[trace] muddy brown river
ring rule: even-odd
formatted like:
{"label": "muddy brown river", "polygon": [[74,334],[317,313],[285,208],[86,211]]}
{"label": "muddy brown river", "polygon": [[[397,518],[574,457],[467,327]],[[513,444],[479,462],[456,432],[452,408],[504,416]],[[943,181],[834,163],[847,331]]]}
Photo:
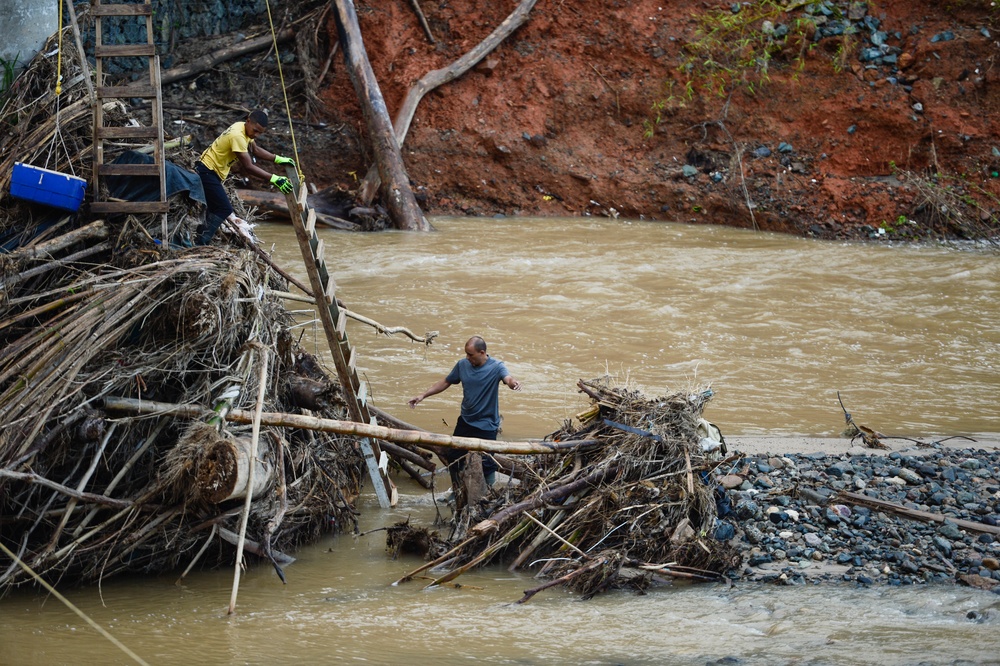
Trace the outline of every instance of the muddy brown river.
{"label": "muddy brown river", "polygon": [[[829,243],[729,229],[596,219],[492,220],[437,218],[437,234],[344,234],[324,230],[329,265],[346,305],[381,324],[440,334],[429,348],[398,336],[387,338],[354,321],[348,330],[360,356],[358,365],[379,407],[429,430],[451,433],[462,392],[456,387],[410,410],[404,403],[449,371],[470,335],[479,333],[525,387],[519,394],[502,388],[503,439],[541,437],[588,405],[574,383],[609,373],[652,395],[710,385],[716,394],[704,413],[727,434],[835,437],[844,427],[837,391],[857,421],[887,433],[925,438],[1000,433],[997,393],[1000,358],[1000,265],[996,253],[973,247],[895,247]],[[233,571],[195,572],[178,586],[174,577],[114,579],[99,587],[65,591],[72,601],[149,664],[503,663],[508,664],[704,664],[732,656],[742,664],[1000,664],[1000,596],[967,588],[934,586],[863,589],[848,586],[674,585],[647,594],[611,593],[585,602],[560,589],[544,591],[524,606],[511,603],[538,582],[529,573],[490,568],[459,577],[462,587],[424,590],[421,580],[394,587],[390,583],[420,562],[390,560],[382,531],[367,536],[335,536],[298,552],[283,586],[271,569],[252,564],[243,576],[236,615],[226,617]],[[0,600],[0,664],[124,664],[133,662],[53,597],[22,589]],[[427,492],[403,478],[399,506],[382,511],[367,493],[360,503],[363,531],[408,518],[429,525],[436,513]],[[266,224],[257,231],[281,263],[305,279],[291,227]],[[314,316],[293,302],[305,341],[323,340]]]}

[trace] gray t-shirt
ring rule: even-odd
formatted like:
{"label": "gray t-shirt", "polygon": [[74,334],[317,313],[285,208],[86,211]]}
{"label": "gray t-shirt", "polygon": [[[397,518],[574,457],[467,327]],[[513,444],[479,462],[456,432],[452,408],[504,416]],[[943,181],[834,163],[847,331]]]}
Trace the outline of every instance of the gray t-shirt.
{"label": "gray t-shirt", "polygon": [[463,395],[461,414],[466,423],[473,427],[489,431],[498,431],[500,424],[500,419],[498,402],[499,384],[509,373],[503,362],[490,358],[481,366],[476,368],[466,359],[459,360],[445,379],[450,384],[463,384]]}

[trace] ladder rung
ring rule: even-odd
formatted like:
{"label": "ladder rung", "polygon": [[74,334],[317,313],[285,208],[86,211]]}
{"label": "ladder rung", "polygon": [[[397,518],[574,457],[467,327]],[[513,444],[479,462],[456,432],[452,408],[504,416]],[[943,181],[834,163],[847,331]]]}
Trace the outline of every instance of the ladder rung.
{"label": "ladder rung", "polygon": [[315,230],[316,218],[316,213],[311,207],[307,212],[305,224],[304,228],[307,234],[309,235],[313,234]]}
{"label": "ladder rung", "polygon": [[101,127],[97,128],[97,138],[102,139],[141,138],[157,138],[159,135],[159,128],[155,126],[140,126],[136,127]]}
{"label": "ladder rung", "polygon": [[139,176],[160,176],[160,166],[156,164],[104,164],[99,166],[98,171],[101,176],[116,175]]}
{"label": "ladder rung", "polygon": [[143,202],[123,201],[121,202],[94,202],[90,204],[90,209],[91,213],[105,214],[128,213],[164,213],[169,212],[169,202]]}
{"label": "ladder rung", "polygon": [[314,251],[314,256],[318,264],[324,262],[325,258],[324,259],[325,244],[323,239],[319,239],[319,240]]}
{"label": "ladder rung", "polygon": [[95,4],[90,9],[91,14],[95,16],[148,16],[152,15],[152,5],[143,3],[141,4]]}
{"label": "ladder rung", "polygon": [[156,55],[155,44],[127,44],[125,45],[105,45],[95,46],[95,57],[101,58],[118,57],[151,56]]}
{"label": "ladder rung", "polygon": [[337,287],[335,280],[333,275],[329,275],[326,285],[326,292],[330,303],[334,303],[333,298],[335,298],[335,294]]}
{"label": "ladder rung", "polygon": [[356,351],[353,349],[350,350],[350,355],[347,362],[347,366],[349,371],[352,375],[356,372]]}
{"label": "ladder rung", "polygon": [[152,85],[146,84],[135,84],[137,85],[114,86],[103,86],[97,88],[97,96],[102,99],[117,98],[155,98],[157,95],[157,91]]}
{"label": "ladder rung", "polygon": [[[362,383],[357,394],[357,401],[362,405],[366,405],[368,388],[366,383]],[[371,417],[373,426],[378,424],[374,422],[374,417]]]}
{"label": "ladder rung", "polygon": [[[379,454],[378,467],[383,473],[387,473],[388,463],[389,461],[387,453],[385,451],[379,450]],[[373,445],[377,446],[373,439]]]}
{"label": "ladder rung", "polygon": [[308,190],[305,182],[301,182],[300,186],[296,201],[301,207],[304,210],[308,210]]}
{"label": "ladder rung", "polygon": [[[344,339],[346,335],[346,323],[347,317],[344,310],[340,310],[339,313],[338,319],[335,326],[336,332],[339,339]],[[328,292],[328,298],[333,295],[333,292]]]}

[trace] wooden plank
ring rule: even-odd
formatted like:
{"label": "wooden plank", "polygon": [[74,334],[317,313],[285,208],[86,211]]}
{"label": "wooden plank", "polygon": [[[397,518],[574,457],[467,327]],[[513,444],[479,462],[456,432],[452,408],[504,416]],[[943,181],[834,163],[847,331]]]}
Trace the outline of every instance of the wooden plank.
{"label": "wooden plank", "polygon": [[360,404],[365,405],[367,404],[367,394],[368,390],[367,385],[363,383],[360,388],[357,394],[357,399]]}
{"label": "wooden plank", "polygon": [[314,255],[318,263],[325,263],[325,244],[323,239],[319,239],[314,252]]}
{"label": "wooden plank", "polygon": [[95,46],[95,57],[99,58],[120,57],[128,57],[145,56],[150,57],[156,55],[155,44],[127,44],[125,45],[103,45]]}
{"label": "wooden plank", "polygon": [[300,186],[296,197],[296,201],[302,211],[309,209],[308,202],[308,191],[306,183],[303,181]]}
{"label": "wooden plank", "polygon": [[90,213],[103,214],[134,213],[165,213],[169,211],[169,202],[162,202],[156,201],[152,202],[114,201],[109,202],[94,202],[90,204]]}
{"label": "wooden plank", "polygon": [[[344,339],[346,336],[346,321],[347,317],[345,312],[342,310],[340,310],[336,324],[336,330],[337,334],[340,339]],[[333,292],[332,291],[327,293],[332,296]]]}
{"label": "wooden plank", "polygon": [[[157,94],[152,101],[153,119],[153,124],[158,130],[154,148],[154,161],[159,168],[160,184],[159,198],[161,202],[167,202],[165,156],[162,105],[162,94],[160,76],[160,61],[159,56],[154,56],[149,62],[151,82]],[[164,243],[168,243],[168,217],[165,211],[161,218],[161,238]],[[152,43],[153,36],[152,19],[147,17],[147,32],[148,40]]]}
{"label": "wooden plank", "polygon": [[142,4],[96,4],[92,6],[90,10],[92,15],[96,17],[111,16],[152,16],[152,5],[143,3]]}
{"label": "wooden plank", "polygon": [[315,226],[317,218],[315,210],[310,207],[307,211],[305,221],[305,230],[307,234],[315,234]]}
{"label": "wooden plank", "polygon": [[159,128],[155,126],[141,126],[137,127],[100,127],[96,128],[97,137],[100,139],[147,138],[157,138],[159,135]]}
{"label": "wooden plank", "polygon": [[99,86],[96,91],[98,98],[103,99],[128,98],[155,98],[158,92],[153,85],[147,84],[136,84],[132,85],[112,86]]}
{"label": "wooden plank", "polygon": [[138,176],[150,176],[159,177],[160,171],[158,164],[103,164],[98,167],[98,171],[101,176],[115,175]]}
{"label": "wooden plank", "polygon": [[347,366],[349,370],[352,374],[356,374],[356,352],[352,347],[350,350]]}

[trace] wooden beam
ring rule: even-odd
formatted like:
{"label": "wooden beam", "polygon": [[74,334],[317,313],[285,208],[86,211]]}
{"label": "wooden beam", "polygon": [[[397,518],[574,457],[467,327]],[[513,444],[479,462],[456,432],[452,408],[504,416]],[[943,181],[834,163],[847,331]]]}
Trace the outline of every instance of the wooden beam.
{"label": "wooden beam", "polygon": [[[264,425],[321,431],[419,445],[427,444],[456,449],[494,453],[523,454],[552,454],[596,447],[603,443],[599,440],[585,440],[558,442],[536,440],[514,441],[497,441],[466,437],[459,437],[427,432],[395,429],[357,422],[328,419],[286,413],[266,412],[261,414],[260,422]],[[104,397],[103,404],[104,409],[140,414],[167,414],[195,419],[212,414],[211,410],[198,405],[167,403],[116,397]],[[226,416],[226,420],[239,423],[252,423],[253,411],[232,409]]]}

